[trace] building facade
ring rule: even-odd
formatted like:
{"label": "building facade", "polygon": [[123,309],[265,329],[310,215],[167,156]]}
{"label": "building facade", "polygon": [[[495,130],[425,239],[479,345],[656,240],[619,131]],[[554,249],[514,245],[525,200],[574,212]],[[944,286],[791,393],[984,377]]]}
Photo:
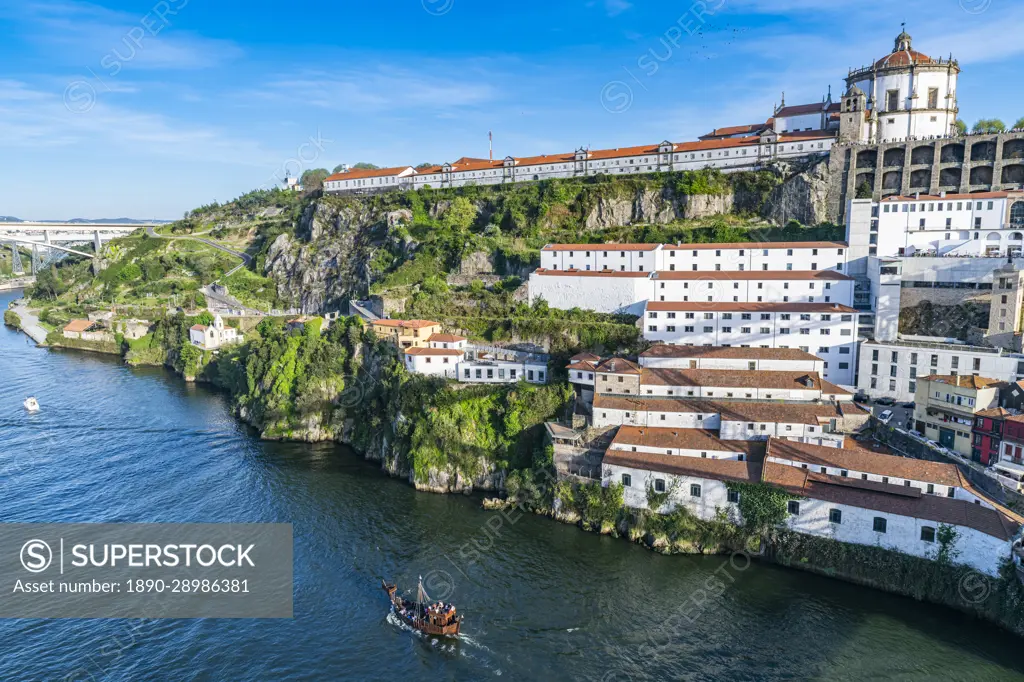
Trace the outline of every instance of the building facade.
{"label": "building facade", "polygon": [[914,422],[917,431],[929,439],[968,458],[972,456],[973,431],[977,413],[998,406],[1000,389],[1004,386],[999,380],[970,375],[930,375],[919,379],[915,396]]}

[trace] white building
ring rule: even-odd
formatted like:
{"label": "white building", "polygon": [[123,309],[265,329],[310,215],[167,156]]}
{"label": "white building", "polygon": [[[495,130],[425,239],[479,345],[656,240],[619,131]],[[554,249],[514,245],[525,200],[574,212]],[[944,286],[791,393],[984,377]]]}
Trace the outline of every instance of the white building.
{"label": "white building", "polygon": [[528,290],[529,304],[533,304],[540,298],[552,308],[564,310],[579,308],[603,313],[641,315],[645,304],[651,294],[651,272],[609,271],[553,270],[538,269],[530,275]]}
{"label": "white building", "polygon": [[530,157],[509,157],[499,160],[464,157],[450,163],[417,169],[407,166],[373,170],[348,170],[329,176],[324,185],[325,191],[332,193],[368,193],[392,190],[490,185],[603,175],[618,175],[717,168],[727,172],[755,168],[778,159],[790,159],[827,154],[835,140],[835,131],[812,130],[779,135],[770,129],[760,133],[740,137],[675,143],[667,140],[658,144],[600,150],[578,149],[574,152]]}
{"label": "white building", "polygon": [[913,49],[911,36],[904,31],[895,40],[892,52],[868,66],[852,70],[846,78],[847,90],[842,102],[841,127],[845,138],[852,142],[869,143],[950,136],[954,134],[958,111],[957,94],[957,81],[960,69],[955,59],[935,59]]}
{"label": "white building", "polygon": [[541,269],[549,270],[620,271],[649,272],[653,270],[682,271],[801,271],[834,269],[845,272],[848,248],[846,242],[752,242],[743,243],[659,244],[549,244],[541,249]]}
{"label": "white building", "polygon": [[1001,349],[944,343],[917,342],[903,340],[895,343],[864,341],[860,346],[856,385],[858,391],[873,398],[890,397],[902,402],[914,401],[918,379],[931,375],[975,375],[1013,381],[1024,379],[1024,355],[1007,352]]}
{"label": "white building", "polygon": [[1020,256],[1024,247],[1024,190],[958,194],[921,195],[888,197],[877,202],[870,199],[853,199],[847,211],[847,240],[849,244],[850,274],[859,275],[866,273],[866,259],[870,256],[888,257],[907,256],[999,257]]}
{"label": "white building", "polygon": [[719,431],[719,437],[724,440],[764,441],[770,437],[789,438],[826,446],[842,447],[845,439],[844,425],[851,422],[862,424],[868,419],[867,413],[853,403],[818,403],[746,402],[716,398],[712,399],[609,396],[597,392],[593,405],[593,427],[598,428],[622,425]]}
{"label": "white building", "polygon": [[765,446],[764,442],[743,440],[723,441],[715,432],[698,429],[680,429],[653,427],[620,426],[608,448],[609,451],[633,452],[678,457],[686,457],[743,461],[764,456]]}
{"label": "white building", "polygon": [[824,361],[813,355],[798,349],[780,348],[769,348],[686,346],[656,344],[639,356],[639,366],[643,368],[772,371],[795,372],[812,372],[821,375],[824,371]]}
{"label": "white building", "polygon": [[[987,502],[959,477],[955,467],[846,449],[824,448],[769,439],[764,464],[744,458],[668,454],[686,450],[670,447],[696,439],[709,444],[705,454],[730,454],[727,443],[706,436],[634,429],[623,437],[621,446],[607,449],[602,465],[602,484],[622,484],[627,507],[648,508],[648,492],[668,493],[668,500],[658,512],[667,513],[681,506],[703,520],[714,520],[723,510],[733,522],[742,522],[739,506],[742,492],[729,484],[762,482],[779,487],[792,494],[785,525],[793,531],[850,543],[881,547],[932,560],[938,553],[940,527],[949,526],[957,532],[953,548],[958,561],[992,577],[998,575],[1001,564],[1009,558],[1020,533],[1021,517]],[[663,453],[645,445],[650,443],[666,446]],[[727,449],[713,451],[711,443]]]}
{"label": "white building", "polygon": [[547,383],[549,376],[546,362],[538,361],[520,361],[497,359],[484,358],[468,359],[459,362],[457,379],[463,383],[514,383],[520,381],[541,384]]}
{"label": "white building", "polygon": [[243,336],[234,328],[226,326],[218,314],[211,325],[194,325],[190,328],[189,337],[191,344],[204,350],[216,350],[225,346],[237,344],[243,342]]}
{"label": "white building", "polygon": [[459,364],[463,361],[464,353],[463,349],[449,348],[429,347],[412,347],[404,350],[405,366],[408,371],[429,376],[439,376],[453,379],[457,377]]}
{"label": "white building", "polygon": [[644,338],[649,341],[677,345],[795,349],[818,356],[823,362],[822,376],[828,381],[844,386],[852,386],[855,378],[857,313],[854,309],[836,304],[810,303],[674,303],[651,302],[647,305],[643,318]]}
{"label": "white building", "polygon": [[770,303],[777,302],[802,303],[834,303],[845,306],[853,305],[854,279],[842,273],[831,270],[807,271],[776,271],[714,272],[688,271],[658,271],[652,275],[653,290],[650,301]]}

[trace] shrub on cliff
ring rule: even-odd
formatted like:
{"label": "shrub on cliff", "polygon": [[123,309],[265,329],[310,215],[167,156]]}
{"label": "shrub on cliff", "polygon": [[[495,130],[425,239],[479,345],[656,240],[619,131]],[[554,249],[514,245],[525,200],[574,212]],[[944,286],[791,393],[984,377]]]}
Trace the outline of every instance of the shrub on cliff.
{"label": "shrub on cliff", "polygon": [[6,326],[18,329],[21,325],[21,320],[19,315],[12,310],[5,310],[4,315],[4,323]]}

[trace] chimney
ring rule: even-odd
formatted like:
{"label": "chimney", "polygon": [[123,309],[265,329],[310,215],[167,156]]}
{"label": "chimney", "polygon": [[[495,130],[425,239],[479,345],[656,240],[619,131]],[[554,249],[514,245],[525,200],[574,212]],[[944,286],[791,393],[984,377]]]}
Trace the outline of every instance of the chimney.
{"label": "chimney", "polygon": [[945,191],[941,191],[940,194],[940,198],[946,198],[947,194],[947,192]]}
{"label": "chimney", "polygon": [[921,194],[920,192],[916,192],[914,196],[915,196],[915,199],[920,199]]}

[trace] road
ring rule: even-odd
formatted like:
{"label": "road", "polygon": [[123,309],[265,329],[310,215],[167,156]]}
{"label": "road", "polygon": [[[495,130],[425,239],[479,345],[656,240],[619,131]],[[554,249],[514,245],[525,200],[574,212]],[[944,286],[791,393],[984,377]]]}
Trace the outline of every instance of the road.
{"label": "road", "polygon": [[21,329],[38,344],[44,344],[48,333],[46,329],[40,324],[37,316],[29,311],[29,310],[24,304],[24,299],[19,299],[10,309],[18,315],[21,321]]}
{"label": "road", "polygon": [[[146,231],[147,235],[154,238],[175,240],[176,239],[186,239],[198,241],[208,245],[218,250],[242,259],[245,266],[251,263],[252,257],[244,252],[236,251],[208,239],[187,235],[162,235],[156,232],[154,226],[147,226]],[[239,269],[237,267],[230,271],[232,273]]]}
{"label": "road", "polygon": [[872,414],[877,417],[885,410],[889,410],[893,412],[893,416],[888,425],[907,430],[913,429],[913,409],[901,407],[899,403],[891,406],[878,405],[873,402],[869,404],[872,410]]}

